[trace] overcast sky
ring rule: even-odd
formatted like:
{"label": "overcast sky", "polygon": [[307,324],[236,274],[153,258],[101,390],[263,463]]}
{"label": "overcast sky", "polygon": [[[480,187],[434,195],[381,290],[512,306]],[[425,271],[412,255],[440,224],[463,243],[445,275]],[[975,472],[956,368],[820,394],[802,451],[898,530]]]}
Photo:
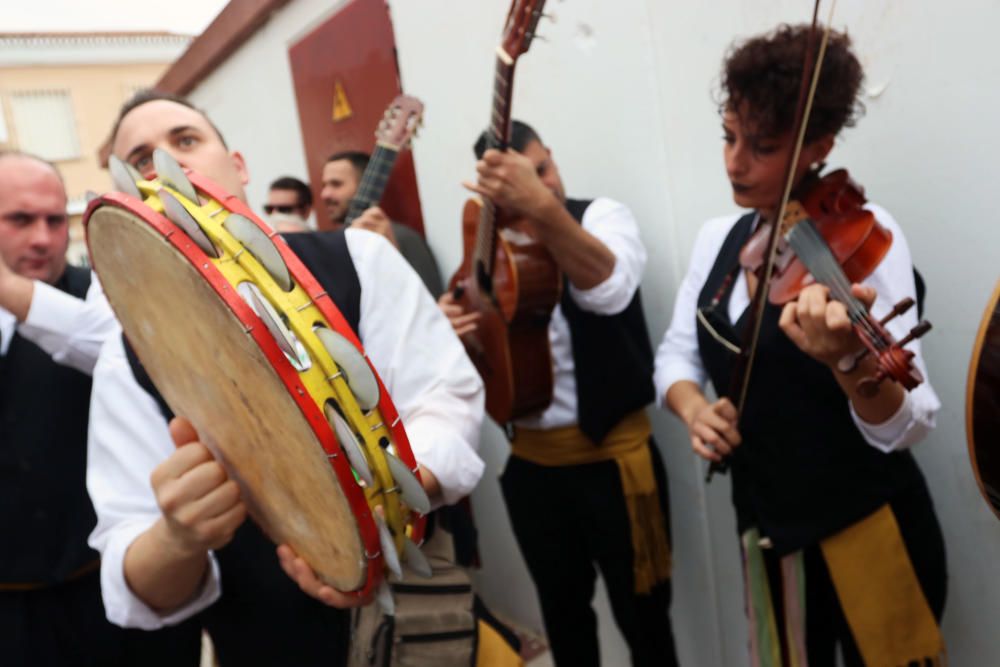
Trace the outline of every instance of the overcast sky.
{"label": "overcast sky", "polygon": [[0,5],[0,32],[33,32],[159,30],[192,35],[199,34],[226,5],[228,0],[171,0],[167,2],[154,2],[138,0],[1,0]]}

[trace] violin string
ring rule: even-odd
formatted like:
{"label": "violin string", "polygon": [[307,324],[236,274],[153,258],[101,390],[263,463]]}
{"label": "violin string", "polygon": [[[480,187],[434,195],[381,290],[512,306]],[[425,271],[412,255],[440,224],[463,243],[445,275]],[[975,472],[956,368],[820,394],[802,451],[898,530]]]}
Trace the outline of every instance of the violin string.
{"label": "violin string", "polygon": [[806,230],[806,235],[810,240],[813,247],[819,249],[819,255],[824,258],[825,270],[828,274],[832,284],[837,286],[830,291],[836,291],[837,298],[843,302],[847,308],[852,321],[861,328],[875,347],[882,349],[886,347],[885,342],[871,323],[867,310],[862,303],[854,297],[850,290],[850,282],[815,228],[810,223]]}
{"label": "violin string", "polygon": [[806,222],[800,231],[801,235],[806,247],[802,248],[808,257],[807,267],[820,282],[830,288],[832,295],[838,300],[844,303],[852,320],[864,319],[865,311],[863,305],[851,294],[849,282],[839,265],[820,236],[811,223]]}
{"label": "violin string", "polygon": [[851,294],[848,280],[825,244],[811,224],[807,224],[802,230],[801,235],[802,245],[800,258],[806,256],[805,262],[815,278],[830,289],[832,297],[844,303],[851,321],[857,325],[875,345],[881,348],[879,337],[870,325],[863,305]]}
{"label": "violin string", "polygon": [[850,282],[823,239],[810,221],[806,220],[799,223],[788,234],[789,241],[796,253],[817,280],[829,288],[833,297],[844,304],[852,322],[856,324],[876,347],[884,349],[885,343],[870,322],[867,311],[863,304],[852,295],[850,288]]}

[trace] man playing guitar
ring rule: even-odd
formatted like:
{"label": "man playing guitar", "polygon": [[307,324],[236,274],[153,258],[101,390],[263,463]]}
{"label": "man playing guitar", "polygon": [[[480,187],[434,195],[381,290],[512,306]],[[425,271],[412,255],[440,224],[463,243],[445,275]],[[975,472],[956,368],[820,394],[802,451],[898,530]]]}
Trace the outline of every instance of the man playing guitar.
{"label": "man playing guitar", "polygon": [[[513,528],[538,591],[553,656],[558,665],[598,665],[597,621],[591,606],[597,563],[606,582],[616,621],[631,649],[633,665],[676,665],[668,612],[671,594],[669,536],[665,475],[644,409],[654,398],[652,379],[653,357],[639,295],[639,282],[647,259],[635,219],[626,206],[605,197],[589,201],[567,199],[559,171],[550,151],[531,127],[516,120],[512,122],[509,151],[486,150],[486,134],[476,144],[478,180],[465,186],[507,213],[527,220],[530,233],[548,249],[565,278],[560,302],[554,309],[548,331],[553,360],[554,388],[551,404],[545,410],[516,419],[511,456],[501,481]],[[481,325],[447,294],[439,302],[460,335]],[[513,365],[538,363],[532,358],[513,358]]]}

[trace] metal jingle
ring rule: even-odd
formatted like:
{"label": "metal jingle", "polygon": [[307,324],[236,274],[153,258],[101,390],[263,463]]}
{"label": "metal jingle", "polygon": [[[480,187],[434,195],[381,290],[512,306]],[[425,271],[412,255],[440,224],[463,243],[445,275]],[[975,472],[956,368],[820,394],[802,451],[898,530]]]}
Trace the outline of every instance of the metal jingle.
{"label": "metal jingle", "polygon": [[386,615],[395,616],[395,605],[391,589],[387,581],[383,579],[376,592],[376,600],[379,606]]}
{"label": "metal jingle", "polygon": [[158,148],[153,151],[153,163],[158,179],[165,185],[169,186],[193,203],[198,204],[199,200],[196,190],[188,178],[180,164],[169,153]]}
{"label": "metal jingle", "polygon": [[430,579],[433,575],[432,567],[426,557],[417,545],[408,538],[404,540],[403,553],[404,560],[410,568],[418,575],[424,578]]}
{"label": "metal jingle", "polygon": [[380,543],[384,561],[388,569],[398,578],[402,578],[401,562],[394,541],[394,539],[384,520],[379,514],[373,513],[378,530]]}
{"label": "metal jingle", "polygon": [[175,196],[164,188],[157,193],[163,205],[166,217],[183,230],[188,237],[207,255],[213,258],[218,258],[220,253],[193,216]]}
{"label": "metal jingle", "polygon": [[363,356],[347,338],[327,327],[317,327],[314,331],[327,352],[333,359],[339,368],[362,410],[369,411],[378,405],[380,395],[378,383],[372,370]]}
{"label": "metal jingle", "polygon": [[269,332],[275,340],[280,348],[289,358],[293,363],[299,359],[296,349],[294,337],[281,320],[277,312],[271,304],[261,295],[257,286],[249,282],[243,282],[238,285],[237,290],[244,298],[262,321]]}
{"label": "metal jingle", "polygon": [[145,180],[139,170],[129,163],[123,160],[122,163],[134,182],[138,184],[139,181]]}
{"label": "metal jingle", "polygon": [[233,235],[260,263],[283,291],[288,292],[292,290],[293,286],[292,279],[288,268],[273,241],[264,230],[243,215],[234,213],[229,215],[223,223],[223,227]]}
{"label": "metal jingle", "polygon": [[120,192],[136,198],[143,201],[143,196],[140,190],[136,184],[136,180],[131,172],[135,169],[114,155],[108,157],[108,169],[115,189]]}
{"label": "metal jingle", "polygon": [[399,458],[385,451],[385,457],[392,476],[399,488],[402,499],[408,506],[420,514],[425,515],[429,513],[431,508],[429,499],[421,483],[414,473]]}
{"label": "metal jingle", "polygon": [[369,466],[357,437],[331,401],[327,401],[324,406],[324,412],[335,432],[337,438],[350,463],[359,476],[369,487],[374,485],[373,475]]}

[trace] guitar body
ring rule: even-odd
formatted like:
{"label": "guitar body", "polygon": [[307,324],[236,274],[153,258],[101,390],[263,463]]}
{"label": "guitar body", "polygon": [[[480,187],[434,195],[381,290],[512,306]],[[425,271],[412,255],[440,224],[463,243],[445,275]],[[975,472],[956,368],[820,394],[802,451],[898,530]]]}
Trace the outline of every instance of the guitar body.
{"label": "guitar body", "polygon": [[496,252],[491,285],[479,275],[474,258],[482,203],[472,198],[463,209],[463,262],[449,283],[449,289],[458,295],[457,301],[465,312],[480,312],[477,330],[461,336],[467,351],[486,385],[486,412],[499,424],[542,410],[551,403],[553,387],[553,367],[548,330],[551,314],[561,295],[561,275],[549,252],[532,237],[525,221],[498,216]]}
{"label": "guitar body", "polygon": [[1000,518],[1000,282],[998,282],[984,313],[974,346],[967,383],[966,410],[966,429],[970,459],[980,490],[994,513]]}

